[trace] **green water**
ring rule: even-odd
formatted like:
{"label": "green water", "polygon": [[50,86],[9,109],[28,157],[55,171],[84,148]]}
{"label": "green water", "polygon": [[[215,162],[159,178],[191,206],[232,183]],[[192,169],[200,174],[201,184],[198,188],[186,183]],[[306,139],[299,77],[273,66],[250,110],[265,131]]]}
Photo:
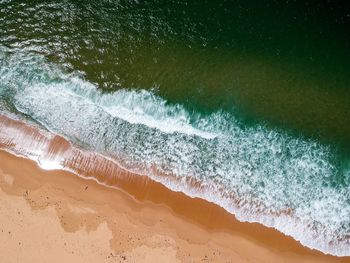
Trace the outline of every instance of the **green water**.
{"label": "green water", "polygon": [[[63,135],[77,145],[117,159],[124,168],[136,173],[145,174],[174,190],[218,204],[242,221],[257,222],[277,229],[309,247],[338,256],[349,256],[350,238],[350,50],[350,9],[340,1],[116,1],[22,1],[0,0],[0,113],[20,114],[50,131]],[[155,174],[154,165],[163,174],[170,174],[178,180],[175,184]],[[202,183],[203,188],[197,189],[188,183],[192,180]],[[4,126],[0,133],[9,134]],[[21,142],[24,138],[11,134]],[[283,211],[292,211],[290,215],[284,215]]]}
{"label": "green water", "polygon": [[85,73],[88,80],[98,84],[102,90],[111,91],[122,88],[156,89],[159,95],[171,102],[180,102],[190,110],[208,113],[221,109],[237,113],[247,123],[263,122],[310,137],[316,138],[326,143],[337,143],[345,149],[350,146],[350,108],[349,75],[350,63],[349,12],[337,3],[266,1],[166,1],[62,1],[58,3],[51,1],[0,1],[0,42],[4,46],[25,48],[43,54],[53,61],[64,65],[71,70],[79,70]]}

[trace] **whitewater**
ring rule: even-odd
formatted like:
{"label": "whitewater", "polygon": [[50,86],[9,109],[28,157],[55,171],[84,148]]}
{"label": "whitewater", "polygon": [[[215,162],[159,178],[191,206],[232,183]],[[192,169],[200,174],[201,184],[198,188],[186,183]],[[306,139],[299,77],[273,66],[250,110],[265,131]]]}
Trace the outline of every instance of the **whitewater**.
{"label": "whitewater", "polygon": [[255,222],[274,228],[294,238],[304,245],[336,256],[350,256],[350,181],[345,181],[334,185],[333,177],[350,178],[350,167],[335,161],[336,153],[333,148],[313,140],[295,136],[280,130],[269,128],[263,124],[244,126],[233,114],[219,110],[208,115],[188,111],[183,105],[169,103],[154,92],[141,89],[122,89],[108,93],[103,92],[94,84],[88,81],[81,72],[66,72],[64,68],[50,62],[41,55],[21,50],[11,51],[1,46],[0,51],[0,109],[3,114],[14,114],[51,132],[63,136],[76,145],[85,149],[97,152],[115,160],[124,168],[132,172],[148,176],[175,191],[180,191],[192,197],[203,198],[224,208],[236,216],[240,221]]}

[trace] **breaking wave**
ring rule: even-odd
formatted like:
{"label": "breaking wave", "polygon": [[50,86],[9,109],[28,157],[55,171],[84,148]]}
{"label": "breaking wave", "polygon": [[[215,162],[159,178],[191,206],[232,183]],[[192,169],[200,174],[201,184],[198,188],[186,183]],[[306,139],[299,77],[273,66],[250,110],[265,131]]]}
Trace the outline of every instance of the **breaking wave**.
{"label": "breaking wave", "polygon": [[[275,228],[299,241],[306,246],[339,256],[350,256],[350,168],[339,165],[335,160],[336,156],[334,150],[315,141],[300,138],[260,125],[246,127],[238,122],[233,115],[222,111],[215,112],[208,116],[204,116],[198,113],[190,113],[181,105],[170,104],[164,99],[149,91],[121,89],[113,93],[104,93],[78,73],[69,74],[59,67],[40,56],[24,52],[13,53],[1,48],[0,55],[0,110],[4,112],[10,111],[19,113],[30,118],[50,131],[64,136],[77,145],[113,158],[119,162],[122,167],[136,173],[144,174],[176,191],[181,191],[193,197],[199,197],[222,206],[242,221],[257,222]],[[337,175],[346,179],[341,182],[336,182],[332,179]]]}

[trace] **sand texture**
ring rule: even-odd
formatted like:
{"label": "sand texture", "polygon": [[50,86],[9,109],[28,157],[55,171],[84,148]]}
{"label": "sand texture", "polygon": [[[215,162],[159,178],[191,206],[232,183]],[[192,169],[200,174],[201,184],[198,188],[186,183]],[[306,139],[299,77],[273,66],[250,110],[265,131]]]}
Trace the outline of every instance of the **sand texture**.
{"label": "sand texture", "polygon": [[[182,193],[172,191],[145,176],[137,175],[124,170],[110,160],[100,155],[77,148],[60,136],[50,135],[22,122],[0,115],[0,150],[0,180],[0,262],[171,262],[350,262],[349,258],[338,258],[304,247],[294,240],[273,229],[257,224],[239,222],[223,208],[198,198],[191,198]],[[56,167],[57,163],[62,164],[72,172],[60,170],[48,170]],[[13,154],[32,157],[36,162]]]}

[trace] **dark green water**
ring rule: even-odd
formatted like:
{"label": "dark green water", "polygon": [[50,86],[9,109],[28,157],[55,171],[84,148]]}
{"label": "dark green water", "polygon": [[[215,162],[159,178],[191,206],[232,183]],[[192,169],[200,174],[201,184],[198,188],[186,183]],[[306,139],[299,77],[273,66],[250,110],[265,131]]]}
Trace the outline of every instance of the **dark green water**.
{"label": "dark green water", "polygon": [[261,121],[326,141],[350,146],[350,69],[350,33],[349,10],[338,1],[329,4],[318,1],[233,1],[160,1],[60,1],[2,1],[0,10],[1,28],[1,42],[4,46],[25,48],[43,54],[53,61],[64,64],[72,70],[82,70],[88,80],[97,83],[102,90],[111,91],[122,88],[139,88],[146,89],[157,87],[158,93],[169,101],[183,103],[191,110],[210,112],[220,109],[237,112],[247,121]]}
{"label": "dark green water", "polygon": [[[174,173],[180,177],[191,176],[209,185],[216,184],[226,189],[225,197],[232,195],[245,201],[233,209],[227,201],[210,200],[218,203],[243,220],[256,221],[274,227],[311,247],[338,255],[350,255],[350,225],[349,221],[350,203],[350,10],[345,2],[339,1],[104,1],[0,1],[0,104],[8,110],[25,114],[48,129],[65,135],[74,142],[107,154],[125,156],[127,166],[146,162],[155,163],[165,172]],[[261,212],[276,214],[284,209],[293,209],[298,222],[282,224],[256,215]],[[264,207],[253,207],[257,203]]]}

